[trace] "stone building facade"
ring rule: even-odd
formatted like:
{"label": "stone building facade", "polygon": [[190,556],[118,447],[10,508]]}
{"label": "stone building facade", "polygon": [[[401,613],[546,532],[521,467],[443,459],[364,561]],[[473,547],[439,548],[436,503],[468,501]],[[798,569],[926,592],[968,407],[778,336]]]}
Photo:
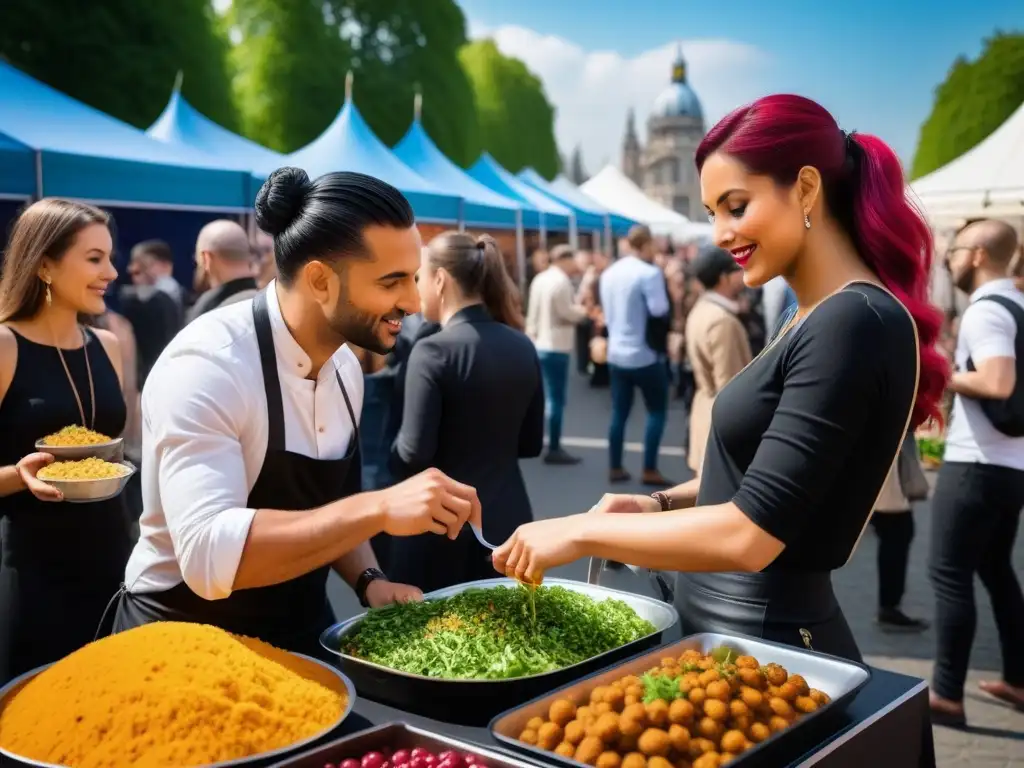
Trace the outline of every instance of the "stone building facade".
{"label": "stone building facade", "polygon": [[686,63],[680,49],[673,64],[670,83],[656,98],[647,121],[646,143],[641,144],[636,128],[634,112],[629,112],[622,149],[622,171],[651,198],[694,221],[704,220],[705,212],[700,197],[699,180],[694,164],[696,150],[705,133],[705,125],[700,101],[687,81]]}

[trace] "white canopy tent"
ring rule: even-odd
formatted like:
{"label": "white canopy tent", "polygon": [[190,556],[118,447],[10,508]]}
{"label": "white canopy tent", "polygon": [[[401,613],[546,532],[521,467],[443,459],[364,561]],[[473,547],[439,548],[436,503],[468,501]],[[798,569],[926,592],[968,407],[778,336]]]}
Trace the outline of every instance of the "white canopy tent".
{"label": "white canopy tent", "polygon": [[581,191],[605,207],[624,216],[648,225],[654,234],[671,236],[675,240],[686,242],[711,239],[712,225],[705,223],[697,223],[647,197],[639,187],[616,167],[609,165],[579,187]]}
{"label": "white canopy tent", "polygon": [[997,129],[975,147],[941,168],[913,182],[910,188],[932,221],[981,217],[1024,217],[1024,103]]}

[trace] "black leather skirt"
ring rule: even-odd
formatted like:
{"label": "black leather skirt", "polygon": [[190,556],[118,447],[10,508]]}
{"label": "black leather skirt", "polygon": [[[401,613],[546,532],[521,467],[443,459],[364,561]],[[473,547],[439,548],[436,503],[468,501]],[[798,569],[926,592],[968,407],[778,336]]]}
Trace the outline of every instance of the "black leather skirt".
{"label": "black leather skirt", "polygon": [[735,573],[677,574],[675,600],[684,635],[705,632],[748,635],[766,640],[809,649],[859,662],[862,657],[833,591],[830,574],[817,572],[769,571],[761,573]]}

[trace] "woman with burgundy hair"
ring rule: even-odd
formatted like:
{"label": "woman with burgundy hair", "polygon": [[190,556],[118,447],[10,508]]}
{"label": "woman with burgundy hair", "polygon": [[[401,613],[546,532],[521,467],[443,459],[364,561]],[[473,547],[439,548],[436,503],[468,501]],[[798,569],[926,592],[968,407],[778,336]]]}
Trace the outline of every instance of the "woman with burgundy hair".
{"label": "woman with burgundy hair", "polygon": [[676,600],[685,633],[712,631],[742,633],[859,660],[861,655],[832,590],[831,572],[847,562],[857,546],[906,430],[935,415],[949,366],[935,348],[942,315],[926,300],[933,241],[925,221],[905,196],[905,182],[898,156],[877,137],[843,132],[825,108],[800,96],[775,94],[732,112],[711,130],[696,152],[702,192],[717,244],[731,252],[744,271],[747,285],[755,288],[783,275],[797,296],[797,305],[773,341],[717,395],[701,478],[649,496],[607,494],[591,513],[523,525],[493,556],[496,570],[536,581],[547,569],[587,556],[677,572]]}

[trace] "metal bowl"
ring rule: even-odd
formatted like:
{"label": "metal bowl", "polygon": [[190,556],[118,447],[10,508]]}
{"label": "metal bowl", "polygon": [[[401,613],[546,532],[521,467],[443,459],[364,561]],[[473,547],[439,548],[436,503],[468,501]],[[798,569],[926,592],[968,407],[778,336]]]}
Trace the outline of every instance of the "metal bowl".
{"label": "metal bowl", "polygon": [[87,445],[71,446],[55,446],[47,445],[43,439],[36,441],[35,446],[37,451],[50,454],[58,461],[66,461],[79,460],[93,457],[108,461],[119,462],[123,460],[123,438],[119,437],[107,442]]}
{"label": "metal bowl", "polygon": [[[356,632],[366,613],[331,626],[321,634],[320,642],[325,649],[339,656],[341,667],[357,684],[365,697],[390,706],[445,722],[467,725],[486,725],[492,717],[516,704],[528,701],[545,692],[660,643],[663,633],[678,623],[678,614],[672,606],[653,598],[566,579],[544,578],[544,586],[560,586],[586,595],[597,601],[613,598],[625,602],[641,617],[655,625],[651,634],[564,668],[522,677],[502,679],[449,679],[429,677],[397,670],[343,653],[339,650],[346,636]],[[516,588],[517,582],[506,577],[464,583],[424,595],[427,600],[447,598],[470,589],[497,587]]]}
{"label": "metal bowl", "polygon": [[118,496],[138,469],[130,462],[125,461],[116,462],[126,469],[126,473],[118,477],[97,479],[57,480],[38,478],[43,482],[59,490],[63,495],[65,501],[73,503],[89,503],[107,500]]}
{"label": "metal bowl", "polygon": [[[210,764],[202,768],[233,768],[237,766],[266,765],[305,748],[310,748],[313,744],[336,730],[352,712],[357,697],[356,688],[350,679],[338,669],[320,660],[301,654],[294,655],[328,670],[340,680],[348,692],[347,703],[338,720],[319,733],[288,746],[238,759]],[[13,697],[20,688],[53,664],[48,664],[31,671],[13,680],[0,689],[0,713],[9,698]],[[38,761],[17,755],[0,747],[0,765],[14,765],[33,766],[37,768],[66,768],[66,766]]]}

